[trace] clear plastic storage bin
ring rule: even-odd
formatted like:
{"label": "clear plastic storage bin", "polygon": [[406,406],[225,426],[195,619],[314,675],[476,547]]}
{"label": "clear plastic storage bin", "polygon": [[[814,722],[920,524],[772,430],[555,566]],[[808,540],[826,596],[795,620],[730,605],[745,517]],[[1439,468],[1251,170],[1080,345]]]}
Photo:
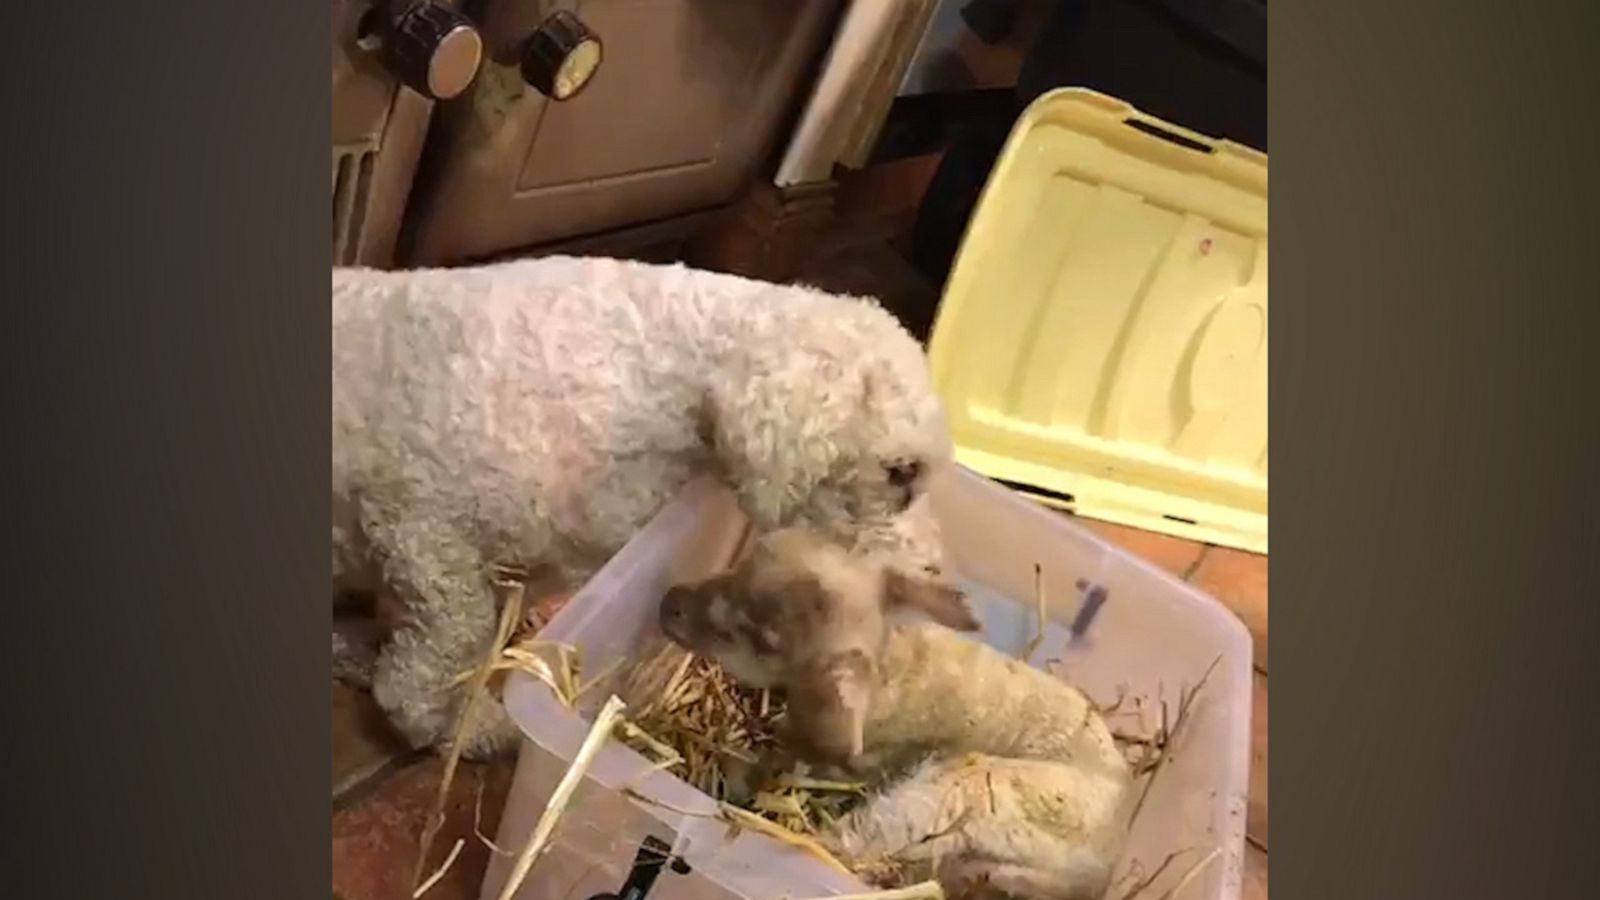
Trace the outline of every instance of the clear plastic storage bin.
{"label": "clear plastic storage bin", "polygon": [[[1120,694],[1158,715],[1163,702],[1175,710],[1180,689],[1193,685],[1218,661],[1141,813],[1119,872],[1134,862],[1150,873],[1173,851],[1187,851],[1150,890],[1157,897],[1193,864],[1215,849],[1215,858],[1190,881],[1179,900],[1234,900],[1240,893],[1248,772],[1251,648],[1247,630],[1214,599],[1102,540],[1070,520],[962,468],[938,480],[931,491],[950,559],[983,624],[983,640],[1007,653],[1021,653],[1035,632],[1034,570],[1040,564],[1051,624],[1030,662],[1040,666],[1056,660],[1055,671],[1103,703]],[[798,849],[747,830],[731,835],[711,799],[667,772],[653,772],[647,759],[613,740],[599,756],[563,816],[550,845],[525,880],[517,900],[580,900],[620,891],[648,837],[689,863],[687,874],[664,866],[649,895],[652,900],[809,898],[867,889]],[[657,602],[672,583],[710,573],[731,561],[743,544],[747,525],[727,491],[699,481],[660,513],[546,627],[540,637],[580,647],[585,670],[593,674],[634,653],[655,630]],[[567,710],[539,681],[516,675],[506,685],[506,706],[526,736],[496,843],[510,851],[521,849],[588,730],[588,718],[605,698],[599,690],[584,697],[583,715]],[[511,860],[497,857],[488,868],[481,897],[494,900],[509,873]],[[624,785],[657,802],[644,804],[622,794]],[[1073,624],[1090,621],[1073,640]]]}

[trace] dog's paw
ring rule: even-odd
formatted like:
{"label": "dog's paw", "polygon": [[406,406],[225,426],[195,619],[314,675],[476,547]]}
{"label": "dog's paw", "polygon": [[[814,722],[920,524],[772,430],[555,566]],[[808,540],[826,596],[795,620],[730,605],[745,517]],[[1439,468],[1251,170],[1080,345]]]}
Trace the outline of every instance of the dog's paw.
{"label": "dog's paw", "polygon": [[379,639],[375,628],[369,623],[358,621],[352,622],[335,619],[332,631],[332,671],[333,677],[354,687],[368,689],[372,687],[377,666]]}
{"label": "dog's paw", "polygon": [[349,687],[361,690],[370,690],[372,686],[372,667],[350,666],[336,659],[333,666],[332,673],[333,679]]}
{"label": "dog's paw", "polygon": [[397,691],[389,681],[378,676],[372,683],[372,694],[379,707],[384,710],[392,726],[413,750],[423,750],[436,746],[450,734],[454,724],[452,717],[436,703],[425,702]]}
{"label": "dog's paw", "polygon": [[514,752],[521,743],[522,734],[501,703],[486,697],[478,708],[478,722],[462,743],[462,758],[474,761],[488,761]]}
{"label": "dog's paw", "polygon": [[375,657],[350,654],[342,655],[339,651],[339,639],[335,635],[334,644],[334,654],[332,664],[332,677],[354,688],[368,690],[372,688],[376,666]]}

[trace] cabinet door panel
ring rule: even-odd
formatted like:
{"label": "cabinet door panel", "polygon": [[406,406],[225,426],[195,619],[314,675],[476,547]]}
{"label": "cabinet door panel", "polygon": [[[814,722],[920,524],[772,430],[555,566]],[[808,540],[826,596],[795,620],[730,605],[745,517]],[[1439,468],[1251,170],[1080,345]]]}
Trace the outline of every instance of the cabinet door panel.
{"label": "cabinet door panel", "polygon": [[[766,159],[805,96],[840,10],[840,0],[589,0],[580,4],[507,0],[489,0],[482,14],[489,57],[468,95],[441,107],[442,124],[430,148],[432,173],[416,211],[414,263],[457,262],[679,215],[729,202]],[[553,102],[523,82],[518,68],[521,44],[557,8],[571,9],[603,42],[603,61],[590,83],[575,98]]]}

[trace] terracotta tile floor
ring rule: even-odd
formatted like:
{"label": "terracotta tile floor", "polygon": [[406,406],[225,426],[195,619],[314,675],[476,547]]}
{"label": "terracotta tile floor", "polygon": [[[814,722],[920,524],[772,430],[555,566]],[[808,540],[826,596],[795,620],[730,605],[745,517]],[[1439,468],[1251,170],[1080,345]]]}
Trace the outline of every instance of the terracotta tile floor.
{"label": "terracotta tile floor", "polygon": [[[420,832],[434,798],[441,769],[438,759],[408,755],[389,736],[366,694],[333,685],[333,812],[332,833],[333,889],[335,900],[402,900],[409,897]],[[1267,893],[1267,678],[1266,669],[1268,564],[1264,557],[1086,519],[1078,520],[1108,539],[1212,593],[1244,621],[1254,637],[1257,649],[1253,723],[1253,750],[1244,900],[1265,900]],[[429,867],[437,866],[459,838],[464,848],[449,872],[426,896],[431,900],[473,900],[491,851],[472,835],[481,793],[481,831],[492,839],[510,781],[513,762],[506,761],[487,766],[464,764],[451,789],[446,824],[434,845]]]}

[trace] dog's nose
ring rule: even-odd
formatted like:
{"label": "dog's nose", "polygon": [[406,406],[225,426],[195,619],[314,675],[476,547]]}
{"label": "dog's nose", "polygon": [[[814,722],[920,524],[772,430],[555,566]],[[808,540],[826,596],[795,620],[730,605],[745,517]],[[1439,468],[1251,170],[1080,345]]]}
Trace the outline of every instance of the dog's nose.
{"label": "dog's nose", "polygon": [[902,493],[899,504],[899,512],[905,512],[914,502],[919,494],[916,485],[910,485],[902,489]]}
{"label": "dog's nose", "polygon": [[924,465],[919,461],[912,461],[889,467],[887,480],[890,486],[898,490],[898,512],[904,512],[916,499],[920,492],[923,483]]}

